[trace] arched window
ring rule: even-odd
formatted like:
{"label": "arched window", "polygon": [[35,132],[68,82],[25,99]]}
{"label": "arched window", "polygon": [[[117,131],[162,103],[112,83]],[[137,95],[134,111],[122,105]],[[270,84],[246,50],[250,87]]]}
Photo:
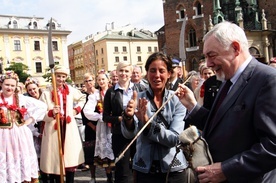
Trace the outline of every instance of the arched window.
{"label": "arched window", "polygon": [[250,47],[249,50],[250,54],[256,58],[260,57],[260,53],[258,49],[254,47]]}
{"label": "arched window", "polygon": [[191,28],[189,32],[189,47],[193,47],[197,46],[196,39],[196,34],[195,29]]}
{"label": "arched window", "polygon": [[197,15],[201,15],[202,14],[201,7],[201,3],[198,2],[197,7]]}
{"label": "arched window", "polygon": [[36,29],[38,28],[37,23],[38,22],[33,22],[33,28]]}
{"label": "arched window", "polygon": [[13,28],[18,28],[18,25],[16,20],[14,20],[13,23]]}
{"label": "arched window", "polygon": [[223,18],[220,16],[218,16],[218,23],[219,23],[223,22]]}
{"label": "arched window", "polygon": [[185,16],[185,10],[183,6],[181,5],[177,8],[176,12],[178,15],[178,17],[177,22],[182,21],[184,20]]}

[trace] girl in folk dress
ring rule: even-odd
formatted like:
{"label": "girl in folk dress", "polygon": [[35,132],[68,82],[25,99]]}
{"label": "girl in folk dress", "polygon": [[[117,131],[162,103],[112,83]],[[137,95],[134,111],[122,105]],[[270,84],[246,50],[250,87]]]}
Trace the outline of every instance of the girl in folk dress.
{"label": "girl in folk dress", "polygon": [[18,94],[16,89],[18,81],[18,76],[12,71],[8,71],[5,75],[1,77],[2,86],[2,90],[0,94],[0,137],[1,141],[0,150],[0,182],[6,183],[15,182],[19,183],[22,182],[38,182],[38,165],[36,151],[35,151],[32,133],[27,126],[28,125],[37,121],[42,120],[46,112],[47,107],[44,103],[33,98]]}
{"label": "girl in folk dress", "polygon": [[[84,113],[87,118],[94,121],[98,121],[96,129],[96,140],[94,156],[95,156],[94,161],[95,164],[101,167],[105,168],[108,180],[107,181],[108,183],[112,183],[113,182],[111,169],[113,165],[114,166],[115,166],[114,161],[114,156],[112,148],[111,128],[111,124],[103,122],[102,118],[103,106],[103,101],[105,93],[109,87],[109,80],[107,75],[104,71],[100,71],[96,77],[99,88],[95,93],[89,96],[88,101],[86,105],[83,110]],[[95,109],[95,111],[94,111],[90,109]]]}
{"label": "girl in folk dress", "polygon": [[[33,135],[34,144],[38,158],[38,161],[40,161],[41,142],[42,138],[42,134],[44,125],[44,121],[39,121],[35,124],[31,124],[27,126],[32,130]],[[25,86],[26,92],[24,95],[35,98],[35,99],[39,99],[42,93],[42,89],[39,87],[39,83],[37,79],[29,77],[28,77],[25,82]],[[46,174],[41,171],[40,172],[40,179],[41,181],[46,183],[47,181],[47,174]]]}

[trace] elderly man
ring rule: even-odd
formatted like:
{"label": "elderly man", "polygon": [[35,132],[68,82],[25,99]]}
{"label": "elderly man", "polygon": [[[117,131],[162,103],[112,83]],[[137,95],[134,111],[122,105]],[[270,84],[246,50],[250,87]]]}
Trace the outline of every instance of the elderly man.
{"label": "elderly man", "polygon": [[142,77],[142,71],[140,67],[135,65],[134,67],[133,65],[133,70],[131,78],[131,82],[134,83],[137,91],[144,91],[148,86],[147,80],[146,82]]}
{"label": "elderly man", "polygon": [[[198,105],[197,104],[193,94],[186,86],[182,85],[178,95],[183,105],[187,107],[189,114],[185,120],[203,130],[203,136],[208,143],[214,162],[212,165],[197,167],[198,177],[200,182],[252,182],[262,182],[264,174],[276,168],[276,114],[275,112],[276,104],[274,100],[276,97],[276,73],[274,69],[259,62],[249,54],[248,43],[244,30],[233,23],[225,22],[218,24],[205,35],[203,52],[206,57],[207,65],[215,70],[217,78],[225,81],[217,95],[213,105],[210,111]],[[270,180],[266,182],[275,182],[276,180]]]}

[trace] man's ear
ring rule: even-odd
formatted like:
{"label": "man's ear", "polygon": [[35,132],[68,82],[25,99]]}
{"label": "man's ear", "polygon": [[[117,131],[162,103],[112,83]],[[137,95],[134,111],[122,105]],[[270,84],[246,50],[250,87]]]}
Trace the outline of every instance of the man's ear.
{"label": "man's ear", "polygon": [[240,53],[241,49],[240,43],[236,41],[232,42],[232,48],[233,48],[236,55],[238,55]]}

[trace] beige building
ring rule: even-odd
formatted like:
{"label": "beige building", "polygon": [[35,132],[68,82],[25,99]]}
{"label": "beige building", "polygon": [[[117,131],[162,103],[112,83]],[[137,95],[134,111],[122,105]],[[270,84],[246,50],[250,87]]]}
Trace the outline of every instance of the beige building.
{"label": "beige building", "polygon": [[72,55],[75,50],[81,49],[79,47],[80,43],[75,43],[68,46],[68,52],[72,53],[69,57],[70,63],[70,68],[72,79],[78,87],[83,83],[83,74],[86,72],[90,72],[94,74],[100,69],[104,69],[109,72],[117,68],[117,64],[121,61],[129,61],[133,65],[137,65],[141,67],[144,75],[145,73],[144,64],[147,60],[148,56],[154,52],[158,51],[158,46],[157,37],[152,32],[145,30],[138,30],[133,27],[134,26],[128,25],[118,28],[114,28],[113,22],[110,27],[106,27],[106,30],[97,34],[88,36],[82,42],[82,57],[76,54]]}
{"label": "beige building", "polygon": [[[28,66],[29,68],[26,72],[40,81],[41,85],[45,85],[44,79],[42,77],[46,72],[47,68],[49,68],[48,53],[48,35],[49,21],[41,17],[10,16],[8,15],[0,15],[0,60],[1,70],[0,72],[4,72],[4,68],[7,68],[13,62],[22,63]],[[53,19],[52,30],[53,28],[52,36],[53,54],[55,63],[58,64],[63,65],[69,69],[68,55],[67,48],[67,36],[72,32],[63,29],[57,21]]]}

